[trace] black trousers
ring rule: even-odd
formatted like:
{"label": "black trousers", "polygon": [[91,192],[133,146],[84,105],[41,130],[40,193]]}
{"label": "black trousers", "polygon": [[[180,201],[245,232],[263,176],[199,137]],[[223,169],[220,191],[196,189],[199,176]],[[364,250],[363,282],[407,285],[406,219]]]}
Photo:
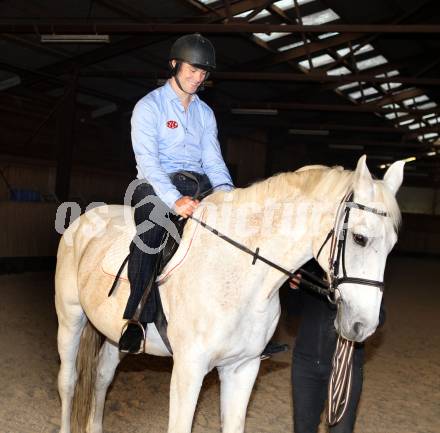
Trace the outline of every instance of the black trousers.
{"label": "black trousers", "polygon": [[[135,208],[134,217],[136,228],[136,235],[130,246],[130,254],[128,262],[128,277],[130,284],[130,294],[123,318],[132,319],[137,309],[146,288],[150,286],[150,279],[155,277],[155,272],[159,256],[166,236],[178,236],[177,228],[175,224],[177,218],[176,214],[157,197],[151,185],[144,180],[139,180],[132,197],[131,204]],[[193,196],[197,191],[198,186],[196,182],[180,173],[171,174],[171,180],[181,194],[185,196]],[[139,320],[144,323],[149,323],[153,321],[156,310],[156,302],[154,291],[149,297],[141,313]],[[201,193],[208,191],[211,187],[208,177],[197,173],[192,173],[197,179],[199,183],[199,189]]]}
{"label": "black trousers", "polygon": [[[323,411],[327,396],[327,388],[331,371],[331,363],[321,363],[298,355],[293,357],[292,372],[294,410],[294,433],[316,433],[320,422],[320,416]],[[345,414],[340,422],[334,426],[329,428],[330,433],[352,433],[353,431],[356,418],[356,412],[362,389],[363,379],[363,349],[355,349],[353,357],[353,380],[350,400]]]}

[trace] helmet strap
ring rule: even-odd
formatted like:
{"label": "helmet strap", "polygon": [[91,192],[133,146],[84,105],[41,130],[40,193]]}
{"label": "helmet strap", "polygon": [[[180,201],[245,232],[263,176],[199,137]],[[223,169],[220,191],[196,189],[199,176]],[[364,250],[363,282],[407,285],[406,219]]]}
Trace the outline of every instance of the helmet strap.
{"label": "helmet strap", "polygon": [[172,63],[173,62],[169,61],[169,67],[171,72],[171,76],[176,76],[179,68],[181,63],[176,61],[176,63],[174,67],[173,68]]}
{"label": "helmet strap", "polygon": [[184,90],[176,74],[175,76],[174,74],[174,78],[177,84],[181,91],[189,95],[193,95],[198,92],[201,86],[200,85],[194,93],[191,93]]}
{"label": "helmet strap", "polygon": [[202,82],[194,93],[191,93],[184,90],[178,78],[178,72],[180,68],[180,62],[176,61],[176,64],[173,68],[170,61],[171,73],[171,74],[174,78],[180,90],[185,93],[189,95],[193,95],[205,89],[204,84],[204,83],[209,75],[209,72],[207,73],[203,82]]}

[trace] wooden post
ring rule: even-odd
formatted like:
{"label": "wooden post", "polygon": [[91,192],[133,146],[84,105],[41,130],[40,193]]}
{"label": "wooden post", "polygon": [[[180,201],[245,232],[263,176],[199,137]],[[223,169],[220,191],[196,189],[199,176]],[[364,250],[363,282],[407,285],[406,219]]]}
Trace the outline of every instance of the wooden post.
{"label": "wooden post", "polygon": [[77,75],[75,74],[65,87],[64,102],[61,106],[58,114],[57,137],[57,162],[55,188],[55,194],[60,202],[66,201],[69,197],[72,166],[72,161],[75,138],[75,123],[76,95]]}

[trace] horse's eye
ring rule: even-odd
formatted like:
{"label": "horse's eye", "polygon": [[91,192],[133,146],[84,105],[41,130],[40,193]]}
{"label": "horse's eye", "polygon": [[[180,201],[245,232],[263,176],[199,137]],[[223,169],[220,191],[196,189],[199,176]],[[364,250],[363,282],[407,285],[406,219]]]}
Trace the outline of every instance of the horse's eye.
{"label": "horse's eye", "polygon": [[359,234],[354,233],[353,236],[353,240],[354,238],[355,243],[363,247],[365,247],[367,243],[368,239],[366,236]]}

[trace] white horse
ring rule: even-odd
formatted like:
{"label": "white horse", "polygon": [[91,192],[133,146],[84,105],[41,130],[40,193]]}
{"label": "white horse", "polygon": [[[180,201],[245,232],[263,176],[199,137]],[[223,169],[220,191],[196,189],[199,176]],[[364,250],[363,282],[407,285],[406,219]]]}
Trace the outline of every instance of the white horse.
{"label": "white horse", "polygon": [[[174,363],[171,381],[168,433],[190,433],[196,405],[204,376],[214,367],[218,368],[221,384],[221,420],[223,433],[243,433],[250,394],[259,369],[261,353],[274,332],[280,315],[279,288],[286,280],[287,276],[259,260],[252,264],[252,257],[206,230],[194,221],[188,221],[178,250],[160,277],[160,293],[168,325],[168,337],[173,351]],[[396,231],[401,216],[394,196],[403,178],[403,163],[397,162],[390,166],[382,180],[373,180],[362,156],[354,172],[337,167],[310,166],[291,173],[280,174],[246,188],[212,194],[197,209],[195,216],[252,249],[290,271],[294,271],[311,258],[316,258],[328,232],[338,223],[336,215],[347,192],[353,191],[355,202],[387,212],[386,216],[352,207],[344,252],[346,273],[351,277],[382,281],[387,256],[397,239]],[[60,241],[56,274],[56,308],[59,322],[58,347],[61,360],[58,383],[62,404],[61,432],[101,433],[105,396],[121,358],[116,345],[124,323],[122,315],[130,291],[126,275],[122,274],[115,295],[107,296],[119,263],[110,273],[112,255],[124,257],[135,229],[130,217],[124,220],[124,212],[132,210],[123,206],[109,206],[86,213],[67,229]],[[357,341],[367,338],[377,327],[382,293],[381,288],[347,281],[338,287],[337,294],[341,305],[335,325],[341,335]],[[161,356],[170,356],[154,325],[149,325],[145,352]],[[320,265],[329,272],[330,242],[326,242],[319,256]],[[76,379],[83,384],[76,397],[79,412],[71,416]],[[106,339],[100,346],[98,330]],[[86,362],[96,358],[97,367]]]}

